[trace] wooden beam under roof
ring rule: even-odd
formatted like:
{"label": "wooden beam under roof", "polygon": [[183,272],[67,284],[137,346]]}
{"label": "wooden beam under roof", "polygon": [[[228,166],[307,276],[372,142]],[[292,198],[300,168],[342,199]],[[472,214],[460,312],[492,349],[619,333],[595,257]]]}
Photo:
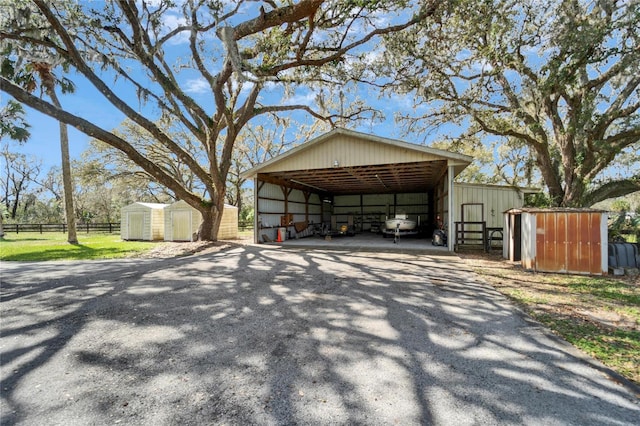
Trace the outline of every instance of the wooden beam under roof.
{"label": "wooden beam under roof", "polygon": [[434,188],[446,168],[446,160],[435,161],[407,163],[341,167],[318,169],[272,172],[259,175],[259,179],[280,185],[285,185],[305,190],[314,190],[320,193],[343,194],[390,193],[422,192]]}

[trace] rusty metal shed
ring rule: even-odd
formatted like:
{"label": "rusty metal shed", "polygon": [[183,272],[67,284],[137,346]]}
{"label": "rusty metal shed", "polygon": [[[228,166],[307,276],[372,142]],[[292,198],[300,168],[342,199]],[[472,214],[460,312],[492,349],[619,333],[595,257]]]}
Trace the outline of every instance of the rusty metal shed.
{"label": "rusty metal shed", "polygon": [[522,208],[505,211],[504,257],[514,260],[521,260],[524,269],[545,272],[603,275],[608,274],[607,240],[607,213],[602,210],[557,208],[553,209]]}

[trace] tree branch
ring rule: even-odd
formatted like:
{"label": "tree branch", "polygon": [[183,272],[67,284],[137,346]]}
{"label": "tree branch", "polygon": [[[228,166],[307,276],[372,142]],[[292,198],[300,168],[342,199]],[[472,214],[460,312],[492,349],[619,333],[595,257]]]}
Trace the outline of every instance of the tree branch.
{"label": "tree branch", "polygon": [[112,91],[91,69],[84,60],[81,55],[75,47],[73,41],[63,26],[51,12],[47,4],[42,0],[33,0],[63,42],[67,49],[67,57],[84,76],[116,107],[137,123],[147,130],[162,143],[177,154],[204,183],[209,179],[208,174],[203,170],[195,160],[178,145],[167,137],[155,124],[138,113]]}
{"label": "tree branch", "polygon": [[0,75],[0,89],[13,97],[18,101],[42,113],[52,117],[61,122],[72,126],[88,136],[93,137],[102,141],[123,152],[131,159],[159,182],[169,188],[182,198],[196,202],[200,200],[193,194],[184,189],[183,187],[161,168],[141,154],[131,145],[121,138],[101,128],[90,122],[56,107],[53,105],[29,93],[25,90]]}
{"label": "tree branch", "polygon": [[585,205],[590,206],[602,201],[612,198],[621,197],[635,192],[640,191],[640,175],[635,175],[637,176],[627,179],[608,182],[591,191],[587,192],[584,197]]}

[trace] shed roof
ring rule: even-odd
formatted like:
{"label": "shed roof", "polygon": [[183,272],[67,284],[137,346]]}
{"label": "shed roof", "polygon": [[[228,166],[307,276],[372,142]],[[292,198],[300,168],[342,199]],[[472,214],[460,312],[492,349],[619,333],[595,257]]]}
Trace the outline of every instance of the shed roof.
{"label": "shed roof", "polygon": [[514,190],[521,193],[528,194],[532,194],[541,193],[543,189],[531,187],[520,187],[508,185],[492,184],[477,183],[465,182],[460,182],[455,184],[458,186],[465,187],[469,187],[486,188],[496,190],[512,191]]}
{"label": "shed roof", "polygon": [[507,210],[505,213],[519,214],[522,213],[605,213],[606,211],[604,210],[588,208],[575,208],[561,207],[549,208],[527,207],[521,208],[515,208]]}
{"label": "shed roof", "polygon": [[243,178],[252,178],[258,176],[260,180],[302,189],[314,189],[321,192],[337,194],[364,193],[387,193],[420,192],[433,188],[451,165],[456,176],[473,161],[472,157],[402,141],[353,131],[341,128],[337,128],[308,142],[298,146],[243,173]]}
{"label": "shed roof", "polygon": [[133,203],[128,205],[122,208],[126,208],[140,206],[152,209],[164,209],[169,204],[153,203],[139,202],[135,202]]}
{"label": "shed roof", "polygon": [[[166,208],[173,209],[191,209],[196,210],[195,208],[190,205],[184,200],[178,200],[174,202],[174,203],[166,205],[161,205]],[[224,203],[224,208],[227,209],[237,209],[237,207],[229,204]]]}

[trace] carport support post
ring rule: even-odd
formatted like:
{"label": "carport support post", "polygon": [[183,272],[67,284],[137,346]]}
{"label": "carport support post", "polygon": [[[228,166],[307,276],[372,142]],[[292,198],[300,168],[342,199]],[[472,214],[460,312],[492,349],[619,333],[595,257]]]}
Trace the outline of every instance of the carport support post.
{"label": "carport support post", "polygon": [[254,193],[254,216],[253,220],[254,224],[254,244],[259,244],[259,236],[260,230],[258,226],[259,222],[259,198],[260,188],[263,186],[259,184],[257,175],[253,179],[254,183],[253,187]]}
{"label": "carport support post", "polygon": [[454,244],[456,236],[454,234],[455,230],[454,225],[455,216],[454,218],[454,200],[455,196],[454,189],[454,166],[449,163],[447,176],[448,190],[448,216],[447,243],[449,251],[454,251]]}
{"label": "carport support post", "polygon": [[307,223],[308,225],[309,219],[309,201],[311,194],[309,191],[303,191],[303,194],[305,198],[305,220]]}

